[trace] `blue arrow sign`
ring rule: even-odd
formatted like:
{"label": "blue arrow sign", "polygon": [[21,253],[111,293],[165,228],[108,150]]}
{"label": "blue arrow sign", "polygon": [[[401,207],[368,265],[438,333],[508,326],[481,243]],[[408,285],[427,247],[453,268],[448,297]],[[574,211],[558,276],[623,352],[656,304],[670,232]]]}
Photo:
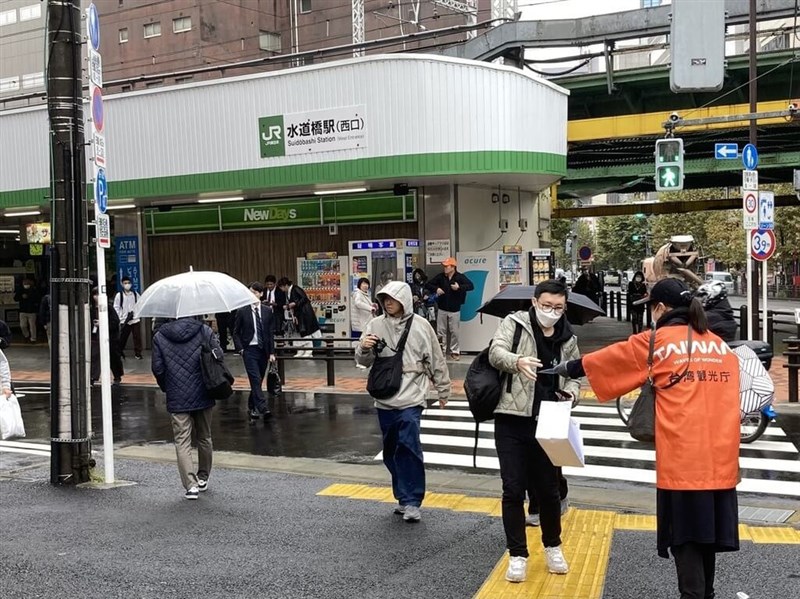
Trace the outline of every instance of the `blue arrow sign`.
{"label": "blue arrow sign", "polygon": [[92,2],[87,9],[87,17],[88,21],[87,25],[87,29],[92,47],[95,51],[99,51],[100,41],[100,33],[99,16],[96,7]]}
{"label": "blue arrow sign", "polygon": [[753,144],[747,144],[744,148],[742,152],[742,161],[745,169],[750,170],[755,170],[758,164],[758,152],[756,148]]}
{"label": "blue arrow sign", "polygon": [[716,143],[714,153],[715,159],[720,160],[736,159],[738,156],[738,143]]}
{"label": "blue arrow sign", "polygon": [[96,207],[99,212],[104,214],[106,212],[108,204],[108,191],[105,170],[100,168],[97,173],[94,187]]}

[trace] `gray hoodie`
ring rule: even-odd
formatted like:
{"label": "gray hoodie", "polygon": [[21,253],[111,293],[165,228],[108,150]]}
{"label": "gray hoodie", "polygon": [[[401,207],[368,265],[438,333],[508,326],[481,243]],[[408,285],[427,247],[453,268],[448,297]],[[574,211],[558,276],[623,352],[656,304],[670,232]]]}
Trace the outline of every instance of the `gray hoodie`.
{"label": "gray hoodie", "polygon": [[[446,361],[439,345],[436,334],[429,322],[420,316],[413,314],[413,306],[411,290],[407,282],[391,281],[378,293],[378,299],[382,302],[384,296],[388,296],[400,302],[403,307],[403,314],[397,319],[385,314],[370,321],[363,332],[362,337],[373,334],[386,341],[387,346],[381,353],[381,357],[389,357],[395,354],[393,350],[399,342],[408,319],[413,318],[403,355],[403,377],[400,391],[388,400],[375,400],[376,407],[383,409],[402,409],[425,404],[425,399],[432,379],[440,400],[448,398],[452,389]],[[371,366],[376,358],[373,349],[363,349],[359,343],[356,348],[355,355],[356,362],[364,366]]]}

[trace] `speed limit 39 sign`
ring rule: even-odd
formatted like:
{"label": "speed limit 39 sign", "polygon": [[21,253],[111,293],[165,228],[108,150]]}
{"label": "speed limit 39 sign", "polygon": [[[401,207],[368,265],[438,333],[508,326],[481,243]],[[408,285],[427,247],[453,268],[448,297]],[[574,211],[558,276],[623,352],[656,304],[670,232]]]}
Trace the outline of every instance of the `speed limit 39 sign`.
{"label": "speed limit 39 sign", "polygon": [[750,249],[751,255],[755,260],[762,261],[766,261],[774,254],[776,247],[776,239],[772,230],[767,230],[760,229],[751,231],[750,242]]}

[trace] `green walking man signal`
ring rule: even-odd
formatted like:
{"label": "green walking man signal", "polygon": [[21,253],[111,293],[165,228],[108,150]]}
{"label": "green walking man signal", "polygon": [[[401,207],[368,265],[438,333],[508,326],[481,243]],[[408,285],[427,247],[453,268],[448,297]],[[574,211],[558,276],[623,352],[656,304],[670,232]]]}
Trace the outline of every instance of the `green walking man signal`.
{"label": "green walking man signal", "polygon": [[678,191],[683,189],[684,167],[684,153],[683,140],[679,138],[657,139],[655,150],[656,163],[655,166],[655,184],[656,191]]}

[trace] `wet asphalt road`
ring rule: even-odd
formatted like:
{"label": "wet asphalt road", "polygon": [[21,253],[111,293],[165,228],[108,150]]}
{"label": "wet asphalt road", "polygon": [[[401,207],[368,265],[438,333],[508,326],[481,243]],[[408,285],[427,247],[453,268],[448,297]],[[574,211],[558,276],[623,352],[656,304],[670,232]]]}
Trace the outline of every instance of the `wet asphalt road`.
{"label": "wet asphalt road", "polygon": [[[218,402],[213,414],[212,432],[215,450],[243,452],[247,454],[292,457],[324,458],[342,462],[370,462],[381,448],[381,436],[372,401],[366,397],[349,397],[341,394],[287,393],[277,399],[270,400],[272,419],[250,422],[247,415],[247,392],[236,392],[230,399]],[[163,393],[153,388],[123,387],[113,392],[113,409],[114,443],[120,445],[173,441],[173,435]],[[49,435],[49,397],[46,386],[18,386],[28,440],[47,439]],[[98,447],[102,442],[102,413],[99,387],[92,390],[92,419]]]}

